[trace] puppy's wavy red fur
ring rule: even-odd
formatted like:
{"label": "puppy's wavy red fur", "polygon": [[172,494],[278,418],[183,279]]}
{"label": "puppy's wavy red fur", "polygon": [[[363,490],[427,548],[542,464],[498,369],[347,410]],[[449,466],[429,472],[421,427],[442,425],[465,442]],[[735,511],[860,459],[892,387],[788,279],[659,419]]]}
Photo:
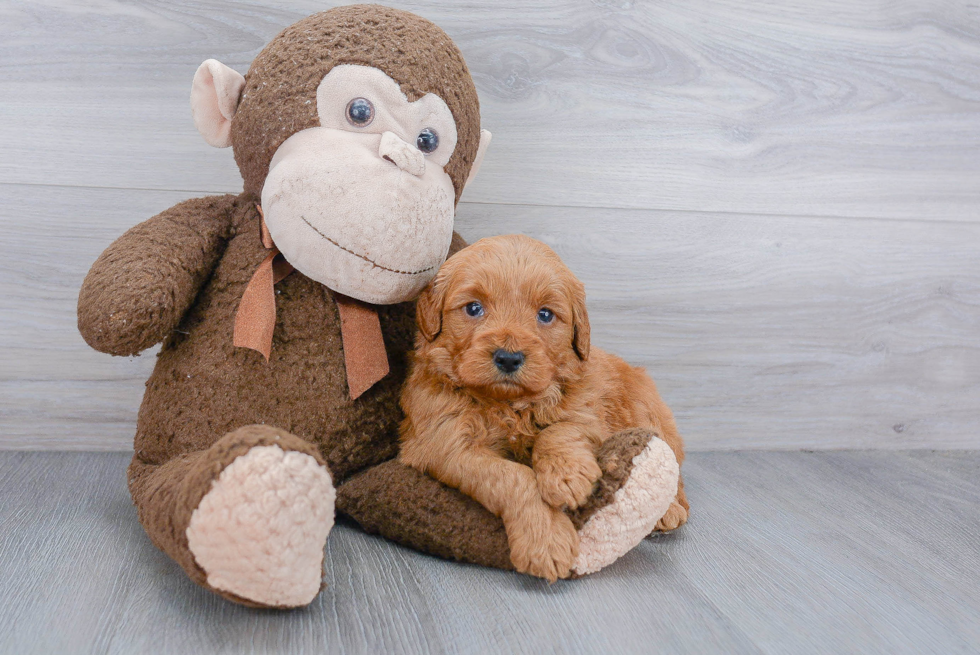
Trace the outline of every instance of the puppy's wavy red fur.
{"label": "puppy's wavy red fur", "polygon": [[[563,508],[574,509],[586,501],[601,473],[595,454],[599,445],[618,431],[638,427],[653,430],[671,447],[679,463],[683,461],[683,444],[671,412],[644,370],[592,346],[583,285],[547,245],[525,236],[511,235],[480,240],[449,259],[417,301],[418,334],[412,370],[400,400],[406,416],[401,426],[401,460],[474,498],[503,519],[517,570],[552,580],[568,576],[577,554],[578,536]],[[681,481],[675,501],[656,527],[671,530],[686,522],[689,508]],[[494,355],[500,350],[524,355],[522,365],[509,374],[495,364]],[[549,322],[538,318],[542,308],[554,314]],[[479,303],[480,312],[474,312],[471,303]]]}

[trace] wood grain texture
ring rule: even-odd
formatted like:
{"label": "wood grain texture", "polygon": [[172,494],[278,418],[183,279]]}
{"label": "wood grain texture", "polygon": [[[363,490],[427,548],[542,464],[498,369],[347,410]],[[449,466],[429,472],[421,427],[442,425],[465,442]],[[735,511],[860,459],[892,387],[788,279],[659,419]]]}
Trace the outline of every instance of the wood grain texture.
{"label": "wood grain texture", "polygon": [[[936,3],[902,0],[751,2],[665,2],[537,0],[530,2],[485,0],[463,3],[393,2],[436,21],[461,45],[481,94],[484,123],[496,135],[479,180],[466,194],[470,201],[735,212],[977,221],[980,176],[980,7],[967,1]],[[0,7],[0,143],[4,143],[0,182],[233,192],[241,187],[230,152],[209,149],[193,130],[188,105],[190,82],[198,63],[213,56],[244,72],[254,55],[283,27],[334,2],[313,2],[33,3],[5,0]]]}
{"label": "wood grain texture", "polygon": [[511,206],[509,213],[494,205],[468,205],[460,210],[460,232],[469,240],[488,233],[526,232],[553,246],[586,285],[594,343],[647,368],[677,416],[681,432],[692,449],[977,447],[980,442],[980,329],[980,232],[975,225],[847,219],[760,216]]}
{"label": "wood grain texture", "polygon": [[[526,232],[552,245],[587,285],[594,343],[647,367],[677,415],[681,431],[692,450],[754,448],[977,447],[980,387],[980,225],[845,219],[790,218],[775,222],[768,217],[714,214],[462,204],[456,226],[468,240],[500,232]],[[114,358],[91,351],[77,333],[75,311],[78,285],[97,254],[128,227],[185,197],[177,192],[52,188],[39,197],[34,186],[9,186],[0,216],[14,261],[0,260],[5,285],[0,300],[0,414],[4,427],[0,442],[4,448],[130,449],[138,404],[154,359],[152,351],[137,358]]]}
{"label": "wood grain texture", "polygon": [[125,454],[0,453],[0,651],[16,653],[299,653],[594,653],[598,652],[855,653],[954,653],[980,650],[980,553],[975,526],[980,522],[980,453],[839,452],[835,453],[695,453],[684,466],[693,508],[691,522],[674,534],[649,539],[611,567],[586,578],[551,585],[516,574],[457,564],[425,556],[340,524],[330,535],[326,552],[326,589],[308,609],[289,612],[257,611],[235,606],[194,585],[143,535],[125,489]]}
{"label": "wood grain texture", "polygon": [[[466,238],[523,231],[555,246],[587,284],[597,343],[649,368],[677,415],[690,448],[977,448],[980,444],[980,94],[980,6],[962,2],[723,2],[711,3],[538,0],[523,2],[394,3],[435,20],[460,43],[478,84],[485,124],[496,134],[485,164],[459,209],[457,225]],[[129,449],[137,408],[154,356],[113,359],[88,350],[75,330],[75,299],[84,274],[99,252],[125,229],[187,197],[241,188],[230,150],[208,148],[193,128],[187,98],[194,69],[205,57],[216,57],[244,72],[260,48],[286,24],[331,4],[317,2],[0,2],[0,316],[0,449]]]}

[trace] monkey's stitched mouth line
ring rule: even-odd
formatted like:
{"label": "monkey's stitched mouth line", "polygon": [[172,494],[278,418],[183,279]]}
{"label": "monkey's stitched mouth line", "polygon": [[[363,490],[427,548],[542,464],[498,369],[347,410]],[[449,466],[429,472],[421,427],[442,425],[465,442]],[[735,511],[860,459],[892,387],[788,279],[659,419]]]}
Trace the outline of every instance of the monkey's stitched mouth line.
{"label": "monkey's stitched mouth line", "polygon": [[338,248],[371,264],[376,267],[389,272],[405,275],[416,275],[430,271],[437,267],[433,266],[414,272],[403,271],[386,267],[375,262],[367,257],[341,245],[333,239],[325,235],[320,231],[304,217],[300,215],[301,220],[314,230],[320,236]]}

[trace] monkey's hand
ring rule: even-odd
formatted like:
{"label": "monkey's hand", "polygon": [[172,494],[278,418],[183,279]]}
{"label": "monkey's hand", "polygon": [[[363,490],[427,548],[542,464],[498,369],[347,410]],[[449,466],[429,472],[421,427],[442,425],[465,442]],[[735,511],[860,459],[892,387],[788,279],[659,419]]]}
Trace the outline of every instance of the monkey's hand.
{"label": "monkey's hand", "polygon": [[78,327],[85,341],[97,350],[115,355],[134,355],[161,341],[177,326],[219,258],[231,226],[235,196],[208,197],[185,201],[134,227],[121,236],[100,255],[85,278],[78,298]]}

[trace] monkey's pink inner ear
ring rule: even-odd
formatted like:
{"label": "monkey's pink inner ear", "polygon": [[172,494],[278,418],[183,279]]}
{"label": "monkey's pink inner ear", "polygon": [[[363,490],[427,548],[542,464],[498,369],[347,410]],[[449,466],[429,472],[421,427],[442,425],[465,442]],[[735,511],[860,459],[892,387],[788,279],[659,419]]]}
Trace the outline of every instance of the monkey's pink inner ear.
{"label": "monkey's pink inner ear", "polygon": [[214,59],[208,59],[200,65],[194,77],[191,94],[191,109],[195,125],[208,144],[217,147],[227,147],[231,145],[230,131],[232,119],[235,115],[245,80],[241,74]]}

